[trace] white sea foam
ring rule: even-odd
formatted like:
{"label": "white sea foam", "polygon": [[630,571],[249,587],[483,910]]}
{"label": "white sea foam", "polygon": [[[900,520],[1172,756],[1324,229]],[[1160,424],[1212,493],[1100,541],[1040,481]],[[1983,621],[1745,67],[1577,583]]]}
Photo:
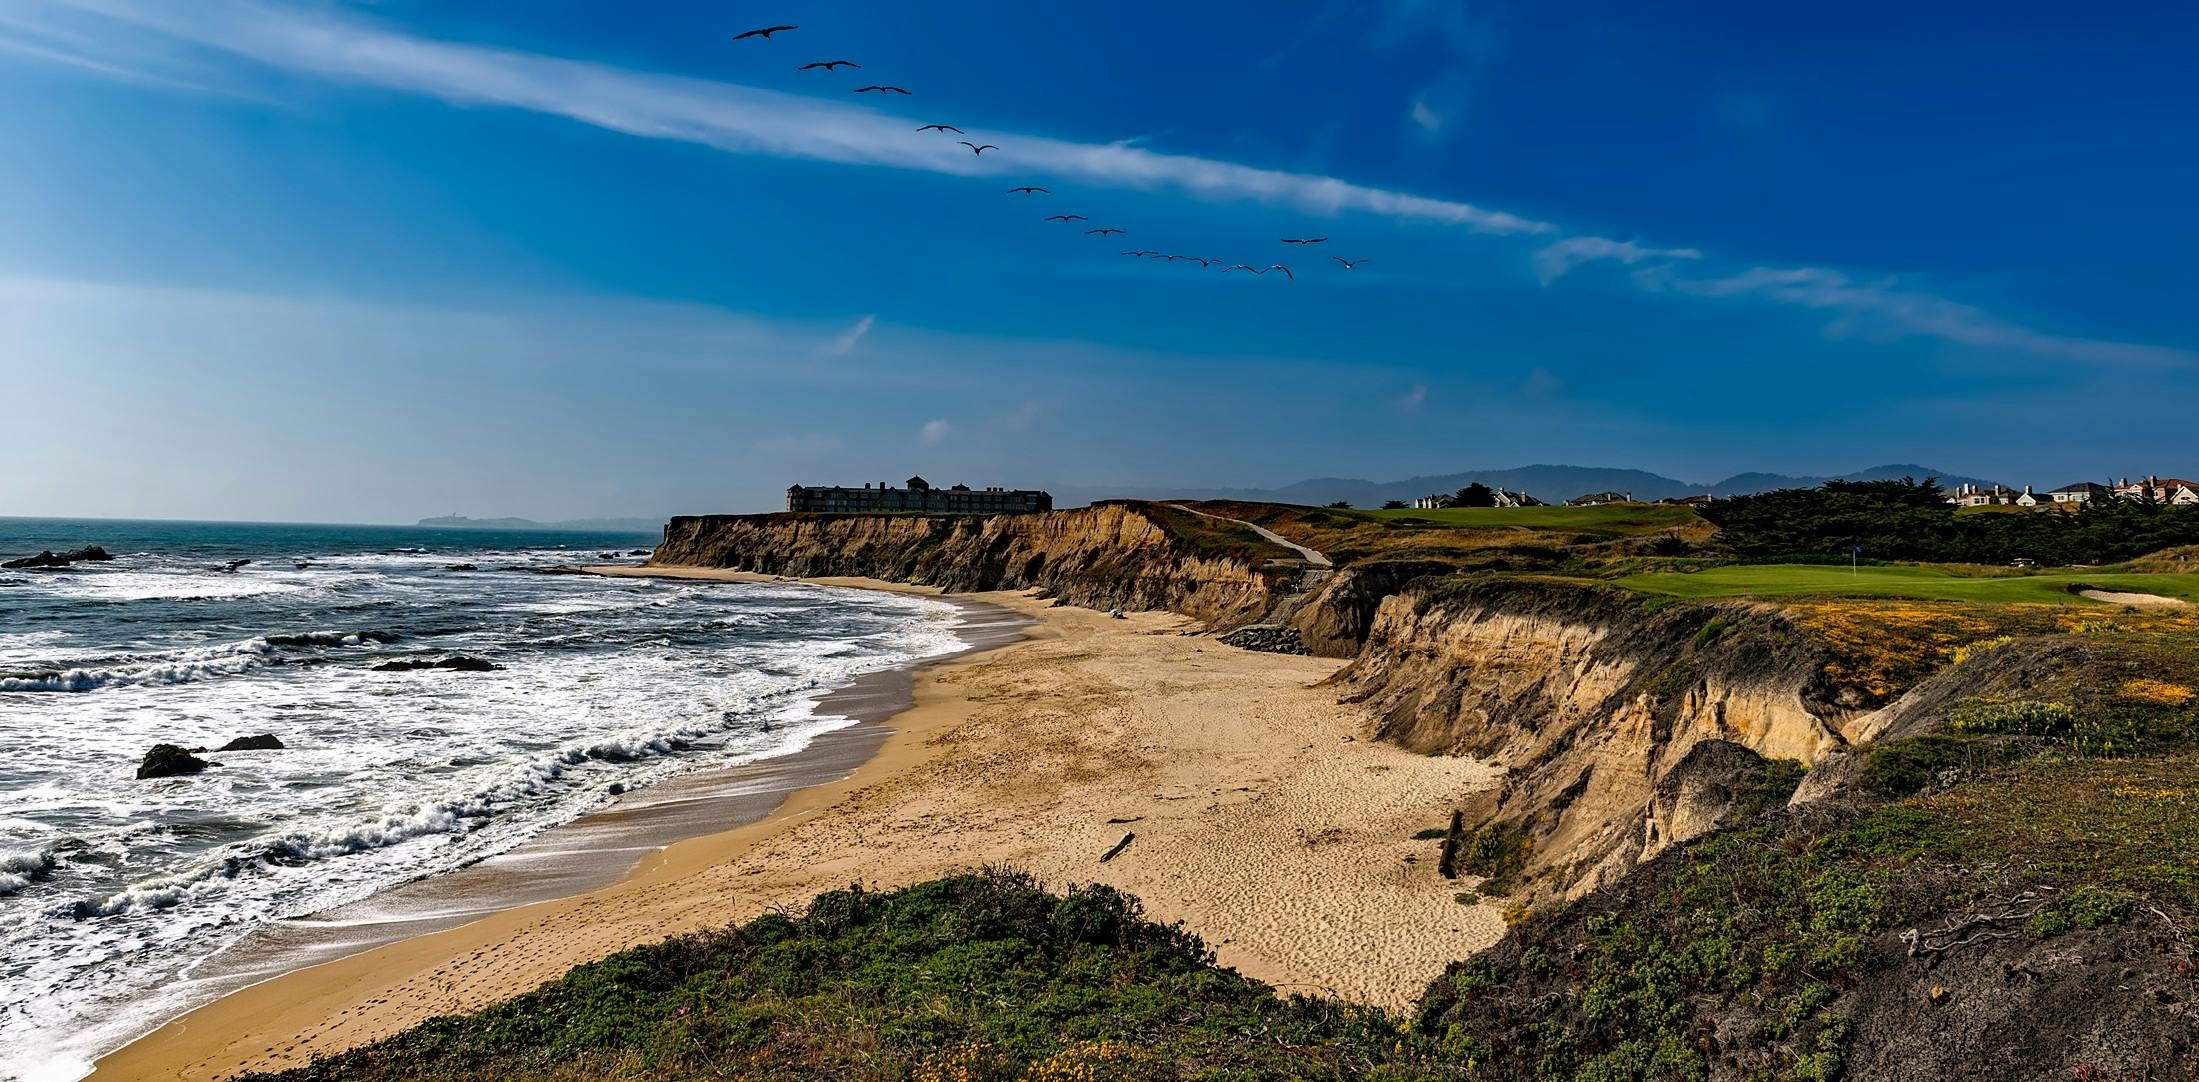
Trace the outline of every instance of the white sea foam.
{"label": "white sea foam", "polygon": [[[125,588],[149,599],[110,606],[95,583],[39,594],[76,628],[111,627],[110,639],[83,632],[4,640],[13,654],[50,660],[7,663],[0,691],[88,690],[89,694],[0,695],[0,742],[40,752],[0,763],[0,1078],[22,1076],[57,1056],[85,1060],[192,1005],[196,983],[176,978],[269,919],[328,910],[399,882],[469,865],[598,805],[612,782],[630,790],[700,765],[793,752],[844,720],[816,715],[811,698],[865,672],[956,649],[949,607],[931,600],[784,584],[726,587],[564,577],[451,574],[444,565],[575,562],[577,551],[520,555],[384,554],[314,557],[311,570],[269,569],[259,578],[298,589],[221,595]],[[284,750],[205,754],[223,764],[197,776],[153,783],[134,781],[136,762],[153,743],[216,747],[236,736],[276,732]],[[479,656],[506,666],[492,673],[373,674],[376,657],[424,650]],[[231,585],[248,578],[184,569],[172,573]]]}
{"label": "white sea foam", "polygon": [[0,895],[14,894],[50,874],[57,861],[49,846],[34,849],[0,853]]}

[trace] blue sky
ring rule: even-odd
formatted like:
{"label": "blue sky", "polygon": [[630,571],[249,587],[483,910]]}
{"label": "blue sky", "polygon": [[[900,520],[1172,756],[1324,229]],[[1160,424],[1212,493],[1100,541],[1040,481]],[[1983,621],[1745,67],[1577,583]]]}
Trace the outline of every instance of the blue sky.
{"label": "blue sky", "polygon": [[[1322,474],[1386,478],[1542,462],[1636,466],[1701,481],[1748,469],[1821,474],[1897,460],[2045,486],[2112,474],[2199,472],[2198,135],[2199,8],[1991,4],[1674,5],[1337,2],[910,5],[811,0],[610,5],[572,1],[0,0],[0,318],[1,454],[0,513],[399,520],[449,511],[543,517],[767,509],[789,481],[937,480],[1040,485],[1269,485]],[[1296,281],[1118,256],[1143,248],[1293,269]],[[1002,148],[980,157],[919,125],[937,121]],[[729,37],[774,22],[802,26],[769,42]],[[860,71],[796,72],[799,63],[845,57]],[[908,98],[850,92],[871,82],[907,86]]]}

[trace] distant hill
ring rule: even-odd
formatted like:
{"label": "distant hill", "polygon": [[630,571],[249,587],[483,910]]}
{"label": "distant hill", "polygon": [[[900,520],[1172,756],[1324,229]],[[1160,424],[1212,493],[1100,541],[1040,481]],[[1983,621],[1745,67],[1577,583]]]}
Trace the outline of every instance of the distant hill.
{"label": "distant hill", "polygon": [[1645,501],[1704,494],[1731,496],[1797,487],[1814,487],[1828,480],[1875,480],[1937,477],[1946,488],[1966,483],[1992,485],[1990,480],[1959,475],[1911,464],[1884,465],[1831,477],[1750,472],[1709,483],[1683,481],[1637,469],[1543,464],[1507,469],[1470,471],[1384,482],[1345,478],[1316,478],[1271,489],[1236,489],[1149,487],[1117,489],[1090,487],[1056,488],[1055,495],[1065,505],[1109,498],[1164,499],[1221,499],[1315,505],[1344,501],[1358,507],[1377,507],[1389,499],[1411,501],[1423,495],[1453,492],[1474,482],[1524,492],[1554,504],[1593,492],[1617,491]]}
{"label": "distant hill", "polygon": [[417,526],[435,528],[510,530],[542,530],[656,534],[665,526],[662,520],[633,518],[607,518],[568,520],[545,522],[516,517],[477,519],[455,514],[418,520]]}

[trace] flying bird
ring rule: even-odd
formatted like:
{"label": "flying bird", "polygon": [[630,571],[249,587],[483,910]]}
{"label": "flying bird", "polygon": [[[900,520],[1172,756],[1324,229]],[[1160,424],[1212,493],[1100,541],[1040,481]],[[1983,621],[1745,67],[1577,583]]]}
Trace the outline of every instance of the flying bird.
{"label": "flying bird", "polygon": [[1158,254],[1150,250],[1140,250],[1138,251],[1126,251],[1119,254],[1126,256],[1141,257]]}
{"label": "flying bird", "polygon": [[1069,214],[1050,215],[1044,220],[1049,221],[1060,221],[1064,222],[1089,220],[1086,216]]}
{"label": "flying bird", "polygon": [[1034,186],[1023,186],[1007,190],[1010,194],[1023,193],[1021,194],[1041,193],[1050,194],[1050,191],[1046,188]]}
{"label": "flying bird", "polygon": [[814,62],[800,66],[797,70],[805,71],[821,68],[829,72],[841,66],[845,66],[859,69],[861,65],[851,61],[842,59],[826,62]]}
{"label": "flying bird", "polygon": [[1085,231],[1087,235],[1097,235],[1104,236],[1112,234],[1121,234],[1127,231],[1117,228],[1096,228]]}
{"label": "flying bird", "polygon": [[1267,273],[1263,270],[1246,265],[1239,264],[1226,268],[1222,273],[1227,273],[1231,271],[1240,270],[1249,271],[1256,274],[1262,274]]}
{"label": "flying bird", "polygon": [[892,92],[906,96],[911,93],[907,90],[897,86],[885,85],[873,85],[855,89],[854,93],[877,92]]}
{"label": "flying bird", "polygon": [[799,26],[789,25],[780,25],[751,30],[734,36],[732,40],[736,41],[754,37],[760,37],[768,41],[775,33],[796,30]]}
{"label": "flying bird", "polygon": [[1294,282],[1295,276],[1287,266],[1279,264],[1271,265],[1270,270],[1279,270],[1286,274],[1287,278]]}
{"label": "flying bird", "polygon": [[937,130],[943,132],[950,132],[956,134],[967,134],[960,129],[952,126],[940,124],[929,124],[916,129],[920,132]]}
{"label": "flying bird", "polygon": [[1371,261],[1371,259],[1349,260],[1342,257],[1331,257],[1342,264],[1347,269],[1355,269],[1357,266]]}
{"label": "flying bird", "polygon": [[1325,242],[1329,239],[1325,237],[1316,237],[1314,238],[1282,238],[1282,243],[1296,244],[1303,245],[1321,243]]}
{"label": "flying bird", "polygon": [[968,141],[960,141],[960,145],[972,148],[974,154],[981,156],[984,151],[990,149],[1000,149],[995,145],[990,144],[980,145],[974,144]]}

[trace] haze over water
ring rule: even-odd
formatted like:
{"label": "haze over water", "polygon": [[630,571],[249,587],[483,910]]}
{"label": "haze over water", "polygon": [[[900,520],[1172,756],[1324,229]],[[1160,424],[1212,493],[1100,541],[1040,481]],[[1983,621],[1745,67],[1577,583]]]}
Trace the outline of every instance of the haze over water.
{"label": "haze over water", "polygon": [[[653,539],[603,534],[0,519],[0,554],[103,544],[115,561],[0,574],[0,760],[0,1078],[73,1078],[97,1054],[194,1002],[187,978],[266,921],[325,910],[397,883],[476,862],[633,788],[703,765],[789,753],[845,719],[816,715],[814,698],[856,676],[957,649],[952,607],[926,599],[794,585],[720,585],[528,574],[522,569],[629,555]],[[139,782],[134,771],[154,743],[210,748],[261,732],[278,736],[285,750],[203,754],[221,765],[196,776]],[[457,654],[491,660],[501,672],[372,672],[379,662]]]}

